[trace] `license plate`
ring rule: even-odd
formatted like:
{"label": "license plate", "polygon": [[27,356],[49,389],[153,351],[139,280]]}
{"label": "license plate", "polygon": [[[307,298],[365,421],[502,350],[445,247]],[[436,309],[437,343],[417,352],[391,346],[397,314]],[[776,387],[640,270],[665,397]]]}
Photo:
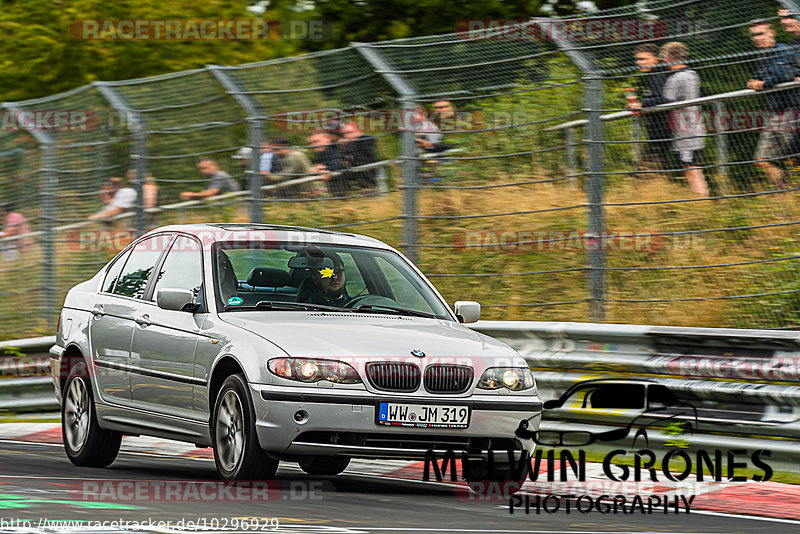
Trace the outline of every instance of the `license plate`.
{"label": "license plate", "polygon": [[465,428],[469,427],[470,410],[467,406],[444,405],[410,404],[388,403],[384,402],[379,404],[377,423],[383,425],[404,426],[430,428]]}

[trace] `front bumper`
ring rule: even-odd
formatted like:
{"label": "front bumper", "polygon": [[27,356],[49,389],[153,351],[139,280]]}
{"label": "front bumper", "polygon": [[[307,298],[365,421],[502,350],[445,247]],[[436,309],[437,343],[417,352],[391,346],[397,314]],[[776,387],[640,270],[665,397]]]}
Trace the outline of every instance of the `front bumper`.
{"label": "front bumper", "polygon": [[[511,442],[516,450],[533,451],[533,440],[517,438],[514,433],[524,420],[529,430],[538,429],[542,407],[540,399],[534,395],[472,395],[468,397],[445,398],[428,396],[378,395],[365,391],[351,390],[325,391],[250,384],[256,415],[256,429],[261,447],[277,456],[288,458],[309,455],[344,455],[366,458],[400,458],[423,459],[428,450],[440,452],[451,450],[458,454],[465,450],[484,452],[489,449],[505,452]],[[471,407],[469,429],[424,428],[379,425],[375,422],[378,402],[447,404]],[[294,416],[299,412],[307,414],[299,423]]]}

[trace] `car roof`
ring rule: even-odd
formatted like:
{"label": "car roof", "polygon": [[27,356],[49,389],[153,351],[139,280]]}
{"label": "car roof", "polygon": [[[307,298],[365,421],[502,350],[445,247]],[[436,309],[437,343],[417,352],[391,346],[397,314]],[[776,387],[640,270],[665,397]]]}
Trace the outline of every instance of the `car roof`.
{"label": "car roof", "polygon": [[146,235],[168,232],[179,232],[194,235],[201,238],[204,243],[230,240],[234,231],[236,241],[246,241],[248,237],[257,240],[263,240],[267,231],[268,239],[280,242],[334,244],[357,246],[363,246],[393,250],[393,248],[379,240],[363,235],[304,227],[250,223],[201,223],[199,224],[183,224],[163,226],[149,231]]}

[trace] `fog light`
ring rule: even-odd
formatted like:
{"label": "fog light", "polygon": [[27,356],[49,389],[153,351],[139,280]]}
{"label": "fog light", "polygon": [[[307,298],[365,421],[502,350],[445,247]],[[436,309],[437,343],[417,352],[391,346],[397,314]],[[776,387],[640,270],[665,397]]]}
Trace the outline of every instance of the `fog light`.
{"label": "fog light", "polygon": [[294,420],[298,423],[302,424],[306,422],[309,418],[309,413],[304,410],[298,410],[294,415]]}

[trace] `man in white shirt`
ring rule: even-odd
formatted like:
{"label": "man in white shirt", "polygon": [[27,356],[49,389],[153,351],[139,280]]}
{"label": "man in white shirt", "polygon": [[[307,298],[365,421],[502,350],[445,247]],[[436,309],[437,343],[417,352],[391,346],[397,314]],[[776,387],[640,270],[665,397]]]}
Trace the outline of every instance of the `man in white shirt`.
{"label": "man in white shirt", "polygon": [[136,203],[137,193],[133,188],[125,186],[123,178],[113,177],[108,182],[104,190],[108,199],[108,204],[105,208],[89,217],[89,220],[98,220],[105,221],[127,210],[133,209]]}

